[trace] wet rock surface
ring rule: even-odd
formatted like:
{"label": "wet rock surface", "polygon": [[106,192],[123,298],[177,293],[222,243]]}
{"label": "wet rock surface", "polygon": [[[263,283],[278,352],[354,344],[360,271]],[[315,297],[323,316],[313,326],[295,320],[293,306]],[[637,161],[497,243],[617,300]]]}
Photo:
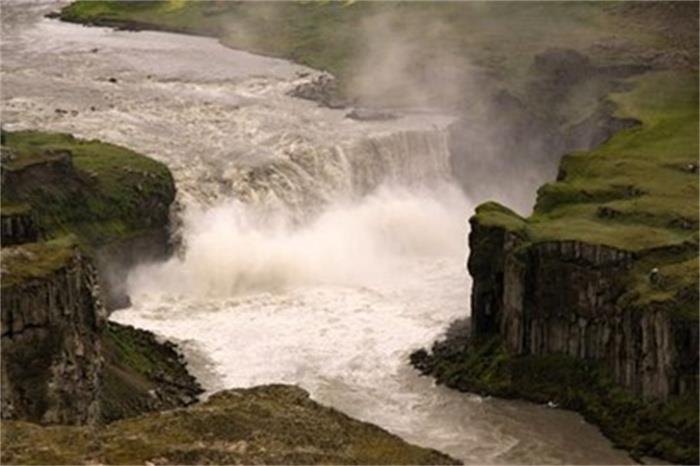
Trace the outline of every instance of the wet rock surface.
{"label": "wet rock surface", "polygon": [[[290,96],[313,101],[322,106],[334,109],[339,109],[346,108],[351,102],[341,97],[340,92],[336,78],[327,73],[321,73],[310,80],[298,85],[289,92]],[[299,77],[307,77],[306,72]]]}

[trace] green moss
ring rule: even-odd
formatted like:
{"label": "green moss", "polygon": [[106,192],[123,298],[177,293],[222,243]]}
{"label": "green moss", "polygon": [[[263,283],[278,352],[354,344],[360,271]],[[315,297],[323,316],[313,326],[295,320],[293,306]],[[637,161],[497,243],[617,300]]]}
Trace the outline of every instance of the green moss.
{"label": "green moss", "polygon": [[10,287],[28,280],[44,278],[69,264],[74,255],[74,249],[77,245],[74,237],[68,236],[46,242],[32,243],[24,245],[19,249],[3,249],[2,264],[3,269],[2,278],[2,288]]}
{"label": "green moss", "polygon": [[498,227],[510,232],[519,233],[523,233],[527,224],[524,219],[510,209],[495,202],[488,202],[477,206],[474,219],[479,225],[487,227]]}
{"label": "green moss", "polygon": [[441,382],[460,390],[503,397],[517,397],[540,403],[554,402],[563,407],[581,412],[588,421],[600,426],[601,430],[619,446],[628,450],[637,458],[653,456],[684,464],[697,464],[698,400],[696,396],[676,397],[665,403],[641,399],[630,394],[614,383],[609,373],[599,363],[572,358],[561,354],[538,356],[508,356],[498,336],[486,340],[474,342],[467,351],[436,360],[431,373]]}
{"label": "green moss", "polygon": [[27,204],[12,204],[3,202],[2,206],[0,208],[0,213],[2,216],[25,215],[29,215],[31,212],[31,207]]}
{"label": "green moss", "polygon": [[2,188],[3,208],[7,205],[23,205],[31,208],[40,229],[49,239],[72,233],[83,246],[95,247],[136,234],[142,230],[167,223],[168,206],[174,198],[174,185],[171,174],[165,165],[121,147],[96,141],[80,140],[66,134],[23,131],[19,132],[4,132],[4,149],[9,149],[14,156],[11,160],[2,163],[6,174]]}
{"label": "green moss", "polygon": [[199,385],[189,373],[172,345],[158,343],[153,333],[109,321],[101,337],[105,364],[104,376],[100,398],[102,420],[108,422],[134,416],[157,409],[167,409],[184,405],[182,400],[192,399],[201,392]]}
{"label": "green moss", "polygon": [[[563,180],[541,188],[529,231],[533,238],[554,240],[564,238],[609,245],[628,250],[643,250],[693,240],[698,222],[698,174],[687,167],[698,162],[698,102],[697,73],[667,71],[648,73],[632,80],[636,87],[630,92],[618,94],[611,97],[618,106],[618,116],[633,117],[641,121],[641,127],[619,132],[610,141],[593,151],[569,155],[562,160],[561,170],[565,175]],[[678,228],[685,223],[688,228]]]}
{"label": "green moss", "polygon": [[3,421],[0,430],[0,437],[2,445],[0,452],[0,462],[7,464],[45,465],[50,464],[81,464],[85,459],[85,452],[90,451],[91,433],[85,428],[65,426],[53,427],[45,427],[23,421]]}

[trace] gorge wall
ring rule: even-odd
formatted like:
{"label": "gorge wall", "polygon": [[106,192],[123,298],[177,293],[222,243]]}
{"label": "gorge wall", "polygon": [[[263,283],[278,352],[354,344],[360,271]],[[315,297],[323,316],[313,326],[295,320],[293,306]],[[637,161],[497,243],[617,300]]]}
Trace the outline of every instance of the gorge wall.
{"label": "gorge wall", "polygon": [[481,224],[477,216],[471,220],[469,271],[473,278],[472,305],[472,335],[476,338],[491,334],[500,334],[509,353],[517,355],[565,354],[575,358],[601,361],[608,367],[617,382],[637,395],[665,400],[674,395],[696,393],[697,387],[698,328],[658,306],[625,306],[619,298],[625,293],[625,282],[621,278],[631,269],[636,254],[611,247],[575,241],[551,241],[527,245],[515,234],[504,229]]}
{"label": "gorge wall", "polygon": [[[44,270],[44,277],[28,277],[20,281],[10,279],[4,274],[2,292],[2,417],[28,419],[36,422],[82,424],[92,422],[99,418],[99,399],[100,377],[103,365],[100,335],[105,323],[106,314],[99,298],[99,290],[95,268],[77,249],[73,249],[58,260],[54,267]],[[3,249],[3,268],[8,267],[11,274],[14,262],[39,260],[32,251],[25,253],[31,257],[13,257]]]}
{"label": "gorge wall", "polygon": [[3,133],[2,138],[2,419],[20,419],[45,424],[93,424],[194,403],[202,388],[187,371],[183,358],[172,344],[158,342],[150,332],[107,322],[106,298],[113,308],[128,302],[122,286],[126,271],[141,261],[158,259],[169,253],[168,234],[169,208],[175,193],[172,177],[165,166],[122,148],[93,141],[78,140],[69,135],[33,132]]}
{"label": "gorge wall", "polygon": [[617,133],[596,148],[567,154],[560,161],[557,179],[540,187],[533,213],[526,218],[492,201],[479,206],[470,221],[468,270],[473,278],[470,331],[453,334],[433,346],[432,355],[422,349],[410,357],[418,369],[459,390],[532,400],[574,409],[599,426],[616,443],[630,450],[637,459],[646,454],[681,463],[697,463],[698,359],[698,209],[697,68],[655,69],[627,81],[633,86],[608,96],[607,101],[616,110],[609,122],[622,121]]}

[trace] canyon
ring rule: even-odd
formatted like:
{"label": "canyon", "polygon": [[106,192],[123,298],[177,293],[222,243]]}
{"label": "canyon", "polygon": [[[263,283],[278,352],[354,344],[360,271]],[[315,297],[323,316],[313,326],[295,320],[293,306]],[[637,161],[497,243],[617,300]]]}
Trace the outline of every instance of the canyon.
{"label": "canyon", "polygon": [[[127,29],[88,28],[41,17],[58,6],[51,2],[3,8],[3,156],[3,353],[18,356],[3,360],[3,417],[42,423],[107,424],[94,431],[84,427],[48,427],[3,420],[3,461],[31,461],[25,446],[45,441],[43,462],[196,462],[200,461],[453,463],[627,463],[648,456],[692,463],[697,425],[688,417],[697,411],[697,168],[697,112],[681,102],[698,102],[687,45],[639,49],[631,32],[619,49],[607,38],[582,51],[562,47],[535,51],[524,80],[513,84],[488,65],[489,55],[476,57],[458,105],[444,105],[454,89],[449,81],[426,92],[349,80],[341,62],[327,61],[339,78],[295,63],[227,48],[213,39],[137,29],[171,30],[207,35],[201,26],[172,26],[180,11],[249,8],[237,5],[189,4],[152,17],[149,8],[100,6],[93,20],[70,16],[94,8],[80,1],[63,11],[66,19]],[[467,317],[471,291],[471,319],[466,329],[447,331],[447,340],[410,356],[416,368],[464,395],[419,376],[407,363],[410,352],[443,337],[449,322]],[[349,450],[341,453],[319,434],[326,422],[340,422]],[[238,416],[247,418],[235,433],[218,431],[202,445],[209,425]],[[280,418],[281,431],[255,421],[262,411],[277,416],[292,408],[300,421]],[[36,195],[57,179],[67,180],[62,190],[43,193],[67,202],[51,208]],[[133,437],[171,421],[178,426],[150,443]],[[91,453],[65,442],[67,434],[102,445]],[[41,352],[35,374],[16,362]],[[615,442],[612,446],[593,426],[558,406],[577,410]],[[225,45],[251,40],[219,31]],[[353,89],[375,106],[339,95]],[[77,137],[20,131],[27,129],[69,132]],[[38,377],[37,391],[27,395],[23,383]],[[69,400],[63,395],[73,383],[81,395]],[[248,48],[275,55],[270,43]],[[491,396],[528,399],[539,404],[502,400]],[[290,438],[288,426],[309,434]],[[168,435],[188,440],[173,448]],[[412,84],[434,75],[423,69]],[[87,194],[88,210],[74,209]],[[467,245],[465,219],[473,212]],[[332,59],[320,51],[314,65]],[[322,16],[337,4],[309,13]],[[581,7],[581,18],[598,11]],[[443,57],[426,57],[437,66]]]}

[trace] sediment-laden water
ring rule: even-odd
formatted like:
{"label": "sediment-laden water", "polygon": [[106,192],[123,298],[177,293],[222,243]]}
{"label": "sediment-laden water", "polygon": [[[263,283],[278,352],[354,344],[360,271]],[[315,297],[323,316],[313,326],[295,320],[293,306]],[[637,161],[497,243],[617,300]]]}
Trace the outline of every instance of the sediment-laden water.
{"label": "sediment-laden water", "polygon": [[[360,122],[345,118],[346,110],[332,110],[286,95],[294,86],[312,79],[317,72],[288,62],[227,49],[212,39],[153,32],[135,33],[67,24],[41,17],[58,4],[6,2],[2,4],[2,121],[7,129],[32,128],[59,131],[120,144],[168,163],[179,190],[181,253],[168,262],[141,267],[128,277],[133,306],[112,315],[113,320],[149,329],[180,342],[208,391],[274,382],[296,383],[309,390],[317,400],[379,425],[414,443],[440,449],[468,463],[626,463],[630,460],[575,414],[532,404],[469,396],[437,386],[407,366],[408,353],[435,340],[452,320],[468,315],[469,280],[465,270],[467,219],[478,199],[466,199],[451,181],[446,129],[452,117],[428,112],[405,114],[392,121]],[[503,180],[504,188],[518,180]]]}

